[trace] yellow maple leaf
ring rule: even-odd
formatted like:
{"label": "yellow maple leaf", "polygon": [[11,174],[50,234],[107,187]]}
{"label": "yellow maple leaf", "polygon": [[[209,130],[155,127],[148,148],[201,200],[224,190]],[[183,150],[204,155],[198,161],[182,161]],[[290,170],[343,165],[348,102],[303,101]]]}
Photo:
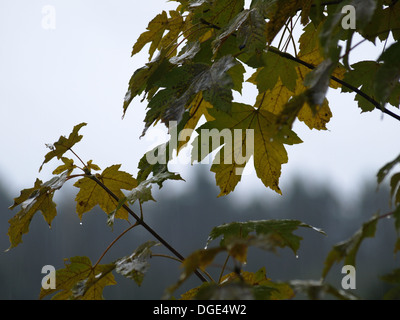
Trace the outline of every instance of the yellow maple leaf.
{"label": "yellow maple leaf", "polygon": [[[118,202],[105,190],[97,183],[89,177],[84,177],[76,182],[74,186],[80,189],[75,199],[77,203],[76,210],[81,220],[83,214],[91,210],[94,206],[99,205],[103,211],[109,214],[115,210],[118,204]],[[128,173],[119,170],[121,165],[114,165],[105,169],[102,174],[95,175],[115,196],[122,200],[125,196],[121,189],[131,190],[137,186],[137,181]],[[121,208],[122,209],[117,211],[116,217],[122,219],[128,219],[128,212]]]}

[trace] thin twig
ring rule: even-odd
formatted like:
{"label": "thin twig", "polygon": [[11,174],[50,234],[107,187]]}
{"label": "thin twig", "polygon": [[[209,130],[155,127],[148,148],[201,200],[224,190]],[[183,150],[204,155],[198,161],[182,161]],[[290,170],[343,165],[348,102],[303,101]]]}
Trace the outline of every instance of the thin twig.
{"label": "thin twig", "polygon": [[[183,261],[185,258],[162,237],[146,223],[134,212],[125,204],[121,206],[136,220],[138,224],[142,226],[151,234],[162,244],[178,258]],[[120,199],[106,186],[94,175],[88,175],[87,177],[91,179],[97,183],[101,187],[115,200],[119,203]],[[197,270],[194,272],[199,279],[204,282],[207,282],[203,275],[201,275]]]}
{"label": "thin twig", "polygon": [[[378,109],[379,109],[383,112],[400,121],[400,116],[392,112],[381,105],[381,104],[358,88],[334,76],[330,76],[330,78],[336,82],[358,94],[371,103]],[[282,52],[272,47],[271,46],[268,50],[271,52],[276,54],[284,58],[286,58],[296,62],[312,70],[316,68],[315,66],[289,54],[285,52]]]}
{"label": "thin twig", "polygon": [[222,283],[221,282],[222,277],[224,272],[226,268],[227,263],[230,257],[229,253],[226,258],[220,273],[218,280],[218,284]]}
{"label": "thin twig", "polygon": [[84,168],[88,167],[87,166],[79,156],[70,148],[68,149],[76,156],[79,161],[83,164]]}
{"label": "thin twig", "polygon": [[[378,109],[387,114],[395,119],[400,121],[400,116],[387,109],[374,99],[359,89],[344,81],[339,79],[334,76],[330,76],[331,79],[348,88],[354,92],[358,94],[371,103]],[[312,70],[316,68],[315,66],[304,61],[285,52],[283,52],[270,46],[269,46],[267,51],[280,55],[281,57],[289,59],[303,65]],[[201,18],[200,22],[218,30],[221,29],[220,27],[208,22]],[[327,4],[334,4],[342,2],[340,0],[335,2],[324,3]],[[236,34],[232,32],[232,36],[236,36]]]}
{"label": "thin twig", "polygon": [[174,260],[175,261],[182,263],[182,260],[179,259],[175,257],[169,255],[161,254],[153,254],[152,252],[151,257],[162,257]]}
{"label": "thin twig", "polygon": [[138,225],[140,224],[136,223],[133,225],[132,225],[125,230],[118,236],[112,241],[99,258],[92,268],[93,270],[97,266],[102,259],[112,246],[124,235],[129,231]]}

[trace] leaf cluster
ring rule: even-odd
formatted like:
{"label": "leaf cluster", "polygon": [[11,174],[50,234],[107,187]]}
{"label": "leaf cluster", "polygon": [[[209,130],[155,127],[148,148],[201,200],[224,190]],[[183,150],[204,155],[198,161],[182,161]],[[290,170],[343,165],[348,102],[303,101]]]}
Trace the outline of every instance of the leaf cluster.
{"label": "leaf cluster", "polygon": [[[382,0],[350,0],[325,2],[310,0],[252,0],[247,7],[244,0],[178,0],[177,8],[168,12],[163,11],[151,20],[132,48],[132,56],[148,47],[149,61],[132,74],[123,103],[123,117],[136,97],[142,96],[147,105],[142,136],[153,126],[163,123],[169,130],[170,139],[146,153],[139,162],[136,177],[122,170],[120,164],[109,166],[103,170],[91,160],[84,162],[72,149],[82,138],[79,131],[86,123],[76,125],[68,137],[61,136],[57,142],[47,145],[49,150],[40,168],[54,160],[62,161],[53,171],[53,177],[45,182],[37,179],[32,188],[23,189],[10,208],[20,207],[20,211],[9,221],[10,249],[20,244],[35,214],[40,211],[50,227],[57,213],[53,196],[68,180],[77,179],[74,185],[78,190],[75,200],[78,218],[98,205],[107,215],[107,223],[112,226],[116,218],[128,221],[130,226],[107,248],[94,265],[88,257],[74,257],[65,260],[65,268],[56,271],[57,289],[41,290],[40,299],[50,294],[55,299],[102,299],[104,287],[116,284],[113,271],[132,279],[140,286],[149,265],[148,260],[153,254],[150,249],[159,242],[175,256],[166,256],[179,261],[182,267],[180,279],[166,292],[169,296],[194,273],[203,283],[182,295],[182,299],[290,299],[298,291],[306,292],[313,300],[329,294],[341,299],[354,299],[351,295],[321,281],[291,281],[287,283],[274,282],[266,276],[266,268],[261,268],[256,272],[244,272],[241,267],[247,260],[248,248],[253,247],[274,252],[281,248],[288,248],[297,254],[302,238],[293,232],[300,228],[308,228],[323,234],[323,231],[297,220],[266,220],[228,223],[212,229],[204,249],[197,250],[185,258],[145,222],[142,206],[146,201],[155,201],[151,189],[156,184],[161,188],[166,180],[183,180],[181,176],[168,170],[168,163],[193,137],[191,157],[193,163],[212,158],[211,168],[222,197],[234,191],[252,158],[257,176],[265,186],[282,195],[279,183],[283,165],[288,162],[287,146],[304,142],[293,130],[295,121],[304,123],[310,130],[325,130],[333,115],[327,96],[328,89],[352,92],[362,112],[381,111],[398,120],[400,116],[387,108],[399,108],[400,94],[400,1]],[[334,263],[340,262],[355,265],[357,253],[364,239],[374,237],[379,219],[393,216],[396,232],[400,234],[400,173],[394,173],[390,181],[392,203],[395,209],[390,213],[373,216],[350,239],[336,244],[326,258],[322,275],[323,281]],[[142,226],[159,241],[145,242],[131,254],[107,264],[99,264],[104,255],[120,237],[136,226]],[[376,45],[384,40],[382,53],[375,59],[349,63],[353,49],[367,41]],[[218,280],[213,279],[207,270],[221,252],[227,256]],[[344,6],[354,7],[357,13],[355,29],[344,29],[343,20],[348,18],[343,11]],[[386,296],[393,297],[399,294],[399,270],[381,278],[395,286]],[[400,161],[398,157],[378,171],[378,183],[382,182]],[[244,94],[244,85],[254,86],[256,94],[242,103],[236,97]],[[228,259],[233,260],[233,272],[226,273]],[[393,251],[400,250],[399,235]],[[140,216],[130,208],[138,204]],[[208,248],[216,239],[220,239],[218,245]],[[363,40],[354,44],[355,35]],[[75,156],[68,159],[67,152]],[[390,36],[395,41],[388,43]]]}

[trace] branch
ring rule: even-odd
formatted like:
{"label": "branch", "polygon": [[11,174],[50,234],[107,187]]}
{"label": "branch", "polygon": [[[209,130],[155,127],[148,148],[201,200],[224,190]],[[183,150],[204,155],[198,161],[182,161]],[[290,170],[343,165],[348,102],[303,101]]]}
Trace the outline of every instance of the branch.
{"label": "branch", "polygon": [[[179,259],[183,261],[185,258],[174,248],[154,230],[147,224],[134,212],[125,204],[121,205],[137,222],[137,224],[142,226],[151,234],[170,251]],[[119,203],[120,199],[106,186],[94,175],[88,175],[87,177],[91,179],[97,183],[101,187],[113,198]],[[203,275],[201,275],[196,269],[195,273],[199,279],[203,282],[207,282]]]}
{"label": "branch", "polygon": [[[378,109],[387,114],[395,119],[400,121],[400,116],[387,109],[374,99],[359,89],[344,81],[339,79],[335,76],[331,76],[330,78],[343,86],[347,87],[349,89],[358,94],[371,103]],[[272,47],[268,47],[268,51],[277,54],[282,57],[296,62],[312,70],[316,68],[315,66],[304,61],[285,52],[279,50]],[[200,19],[200,22],[210,27],[215,29],[220,30],[221,28],[203,19]],[[337,4],[343,1],[335,1],[331,2],[320,3],[325,5],[332,4]],[[232,36],[236,36],[236,34],[232,32]]]}
{"label": "branch", "polygon": [[125,234],[130,230],[140,224],[137,223],[133,225],[132,225],[125,230],[118,236],[112,241],[99,258],[92,268],[93,270],[98,265],[104,256],[115,243]]}
{"label": "branch", "polygon": [[[400,121],[400,116],[387,109],[374,99],[356,87],[342,80],[341,80],[334,76],[329,77],[336,82],[358,94],[371,103],[377,108],[381,110],[385,113],[394,118]],[[282,52],[270,46],[268,50],[269,51],[282,57],[296,62],[312,70],[316,68],[315,66],[300,59],[291,55],[290,53]]]}

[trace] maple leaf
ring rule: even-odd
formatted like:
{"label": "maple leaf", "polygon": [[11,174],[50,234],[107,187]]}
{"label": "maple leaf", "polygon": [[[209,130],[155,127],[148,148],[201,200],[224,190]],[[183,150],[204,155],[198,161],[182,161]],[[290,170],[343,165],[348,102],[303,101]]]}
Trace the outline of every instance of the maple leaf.
{"label": "maple leaf", "polygon": [[71,299],[88,300],[103,300],[103,290],[105,286],[113,285],[117,284],[111,271],[115,268],[115,264],[101,265],[97,265],[94,269],[91,262],[88,257],[83,257],[77,256],[68,259],[64,262],[65,268],[56,271],[56,289],[41,289],[39,296],[40,300],[49,295],[56,293],[52,298],[52,300],[67,300]]}
{"label": "maple leaf", "polygon": [[[269,18],[266,28],[265,32],[267,41],[270,44],[278,33],[286,23],[288,19],[294,16],[299,8],[299,7],[304,6],[307,12],[313,2],[312,0],[304,0],[300,1],[296,0],[278,0],[276,1],[258,1],[261,5],[264,11],[264,16]],[[304,15],[302,21],[305,21]]]}
{"label": "maple leaf", "polygon": [[392,1],[392,3],[379,3],[369,23],[365,26],[361,32],[362,36],[374,43],[378,37],[381,41],[385,41],[388,38],[390,33],[396,41],[400,39],[400,21],[398,18],[400,14],[400,3],[397,1]]}
{"label": "maple leaf", "polygon": [[[207,246],[214,240],[221,237],[220,244],[222,246],[226,245],[233,240],[240,239],[250,239],[249,245],[250,244],[269,250],[275,251],[277,247],[289,247],[296,255],[300,245],[301,237],[292,233],[300,227],[310,228],[322,234],[326,234],[323,231],[310,225],[304,223],[298,220],[280,219],[282,220],[264,220],[241,222],[233,222],[214,227],[210,233],[207,242]],[[257,238],[255,242],[249,237],[253,232]]]}
{"label": "maple leaf", "polygon": [[296,87],[296,80],[298,76],[296,69],[298,65],[294,61],[287,59],[283,58],[280,56],[271,52],[267,52],[263,54],[263,67],[259,68],[247,81],[252,83],[256,85],[259,91],[259,92],[263,92],[274,89],[279,79],[286,88],[292,92],[294,92]]}
{"label": "maple leaf", "polygon": [[[374,88],[373,80],[379,67],[378,63],[374,61],[362,61],[351,65],[352,70],[348,71],[345,75],[343,80],[349,83],[363,91],[365,93],[371,96],[371,98],[375,99]],[[362,97],[358,94],[356,94],[355,99],[358,103],[358,105],[363,112],[371,111],[375,109],[375,106]],[[350,92],[352,91],[343,86],[342,88],[342,92]]]}
{"label": "maple leaf", "polygon": [[274,282],[267,278],[265,268],[262,268],[256,272],[250,272],[241,270],[240,274],[233,272],[222,277],[219,284],[211,283],[205,283],[197,287],[192,289],[181,295],[181,300],[221,300],[240,299],[263,300],[276,300],[291,299],[295,294],[288,284],[284,283]]}
{"label": "maple leaf", "polygon": [[[241,139],[234,139],[233,143],[225,143],[222,148],[215,157],[211,170],[216,173],[217,184],[221,190],[220,195],[225,195],[233,191],[240,179],[243,168],[249,160],[250,156],[254,155],[254,164],[257,175],[265,185],[278,193],[282,193],[278,185],[281,172],[281,165],[288,160],[284,144],[294,144],[302,142],[294,132],[287,128],[278,129],[276,125],[276,116],[272,113],[261,108],[263,102],[258,102],[255,108],[249,105],[237,103],[233,103],[231,114],[222,113],[211,108],[210,113],[216,120],[206,123],[197,130],[199,134],[193,143],[192,160],[197,161],[203,160],[206,155],[210,153],[222,144],[210,143],[202,138],[201,131],[205,129],[209,130],[216,129],[220,132],[225,129],[231,131],[231,137],[234,137],[234,129],[242,131]],[[247,145],[247,135],[251,133],[254,134],[254,145]],[[246,157],[243,156],[243,150],[246,150]],[[205,148],[198,148],[198,146],[205,146]],[[239,163],[239,156],[243,157]],[[225,159],[221,163],[220,159]]]}
{"label": "maple leaf", "polygon": [[[374,80],[374,91],[376,96],[378,100],[382,106],[387,103],[390,97],[394,93],[399,92],[400,82],[400,45],[398,41],[384,51],[378,59],[378,62],[383,62],[376,74]],[[400,102],[397,98],[396,105],[399,108]]]}
{"label": "maple leaf", "polygon": [[[170,11],[170,19],[166,13],[167,12],[163,11],[159,14],[148,24],[147,31],[140,35],[132,50],[132,56],[139,52],[147,43],[151,43],[149,50],[149,59],[150,61],[156,49],[167,48],[170,44],[174,42],[179,34],[182,27],[183,27],[184,23],[182,16],[176,11]],[[170,31],[163,37],[164,33],[168,30]]]}
{"label": "maple leaf", "polygon": [[251,287],[253,295],[255,300],[285,300],[293,298],[294,294],[293,290],[288,284],[284,283],[274,282],[266,276],[266,271],[264,267],[255,272],[241,271],[239,275],[234,272],[228,274],[221,278],[221,283],[237,281],[239,278],[245,283]]}
{"label": "maple leaf", "polygon": [[142,203],[146,201],[150,201],[151,200],[155,201],[152,195],[151,190],[153,184],[158,184],[159,188],[163,187],[162,186],[164,181],[169,180],[183,180],[179,174],[172,173],[168,171],[162,171],[164,172],[159,172],[146,180],[140,182],[139,185],[129,192],[126,198],[130,203],[134,203],[137,199]]}
{"label": "maple leaf", "polygon": [[[400,172],[396,172],[391,178],[390,183],[390,188],[391,188],[390,192],[391,196],[393,199],[393,204],[396,206],[400,204]],[[396,166],[400,163],[400,155],[385,165],[378,171],[377,175],[377,179],[378,185],[382,183],[383,181],[393,169]]]}
{"label": "maple leaf", "polygon": [[288,283],[293,290],[297,293],[301,292],[306,294],[311,300],[322,300],[326,294],[330,295],[341,300],[357,300],[358,298],[354,295],[347,291],[343,290],[339,290],[327,283],[325,283],[319,280],[318,281],[314,280],[292,280],[288,282]]}
{"label": "maple leaf", "polygon": [[58,160],[59,159],[63,156],[63,154],[72,148],[75,144],[81,140],[83,136],[78,134],[78,130],[79,131],[81,127],[86,126],[86,123],[82,123],[75,126],[74,127],[68,138],[61,136],[58,141],[53,144],[54,145],[48,145],[51,150],[51,151],[45,155],[45,159],[42,164],[39,170],[40,171],[45,163],[49,162],[51,160],[56,156]]}
{"label": "maple leaf", "polygon": [[326,258],[324,264],[324,268],[322,272],[322,276],[324,279],[334,263],[339,261],[344,260],[344,265],[349,265],[356,266],[356,256],[359,248],[361,244],[364,239],[370,237],[374,237],[378,220],[378,216],[373,216],[369,221],[365,222],[359,230],[351,237],[347,240],[339,243],[335,245]]}
{"label": "maple leaf", "polygon": [[14,204],[9,208],[12,209],[20,205],[21,209],[15,216],[8,221],[10,225],[9,227],[8,234],[11,245],[9,249],[15,247],[22,242],[22,235],[29,232],[29,226],[36,212],[41,211],[44,218],[50,227],[51,223],[57,214],[56,208],[56,204],[52,201],[54,192],[62,187],[66,180],[69,172],[65,172],[59,176],[54,177],[50,180],[44,183],[37,178],[33,188],[26,189],[22,190],[20,196],[14,199]]}
{"label": "maple leaf", "polygon": [[197,1],[190,4],[190,10],[193,14],[193,24],[195,24],[203,20],[204,20],[213,25],[220,27],[224,26],[235,17],[243,10],[244,4],[244,0],[217,0],[213,1]]}
{"label": "maple leaf", "polygon": [[143,67],[136,70],[131,77],[129,83],[128,89],[125,95],[123,105],[123,118],[125,115],[128,107],[135,97],[139,95],[144,91],[147,93],[152,90],[159,89],[154,87],[154,82],[164,75],[165,73],[173,67],[173,63],[172,65],[165,56],[166,54],[165,50],[161,50],[157,57]]}
{"label": "maple leaf", "polygon": [[57,167],[52,173],[55,174],[59,174],[65,171],[68,171],[68,175],[77,167],[74,165],[74,161],[75,160],[64,157],[61,157],[61,159],[64,164]]}
{"label": "maple leaf", "polygon": [[[201,117],[204,116],[208,122],[214,119],[209,115],[207,110],[212,108],[212,105],[203,98],[202,93],[198,93],[193,100],[185,113],[182,118],[181,124],[177,127],[177,137],[178,141],[177,148],[177,155],[181,149],[185,146],[190,139],[192,134],[198,123]],[[180,136],[183,134],[185,134],[185,137]],[[234,66],[231,70],[235,68]],[[185,133],[190,133],[189,135]]]}
{"label": "maple leaf", "polygon": [[202,92],[202,97],[208,102],[212,104],[214,108],[229,112],[232,99],[232,89],[235,87],[231,75],[227,72],[238,63],[232,56],[228,55],[223,57],[216,61],[210,66],[203,64],[184,65],[180,67],[176,67],[162,79],[157,82],[157,86],[165,88],[157,92],[147,106],[148,110],[145,119],[145,127],[142,134],[143,136],[151,124],[160,119],[164,123],[168,125],[170,121],[180,122],[188,104],[193,100],[198,93]]}
{"label": "maple leaf", "polygon": [[[77,194],[75,200],[77,203],[76,211],[81,219],[83,214],[91,210],[94,206],[99,205],[102,210],[108,214],[114,211],[118,205],[118,201],[117,201],[95,181],[88,177],[83,177],[74,184],[75,187],[79,188],[79,192]],[[96,174],[96,178],[100,181],[120,199],[124,198],[125,196],[122,190],[131,190],[137,186],[137,181],[128,173],[119,170],[121,165],[114,165],[107,168],[100,174]],[[125,209],[120,209],[115,217],[128,220],[128,213]]]}
{"label": "maple leaf", "polygon": [[148,270],[150,266],[148,262],[151,256],[151,252],[150,248],[154,246],[160,244],[154,241],[149,241],[139,246],[130,256],[121,258],[114,262],[115,266],[115,271],[120,274],[126,277],[135,281],[138,286],[141,286],[145,274]]}

